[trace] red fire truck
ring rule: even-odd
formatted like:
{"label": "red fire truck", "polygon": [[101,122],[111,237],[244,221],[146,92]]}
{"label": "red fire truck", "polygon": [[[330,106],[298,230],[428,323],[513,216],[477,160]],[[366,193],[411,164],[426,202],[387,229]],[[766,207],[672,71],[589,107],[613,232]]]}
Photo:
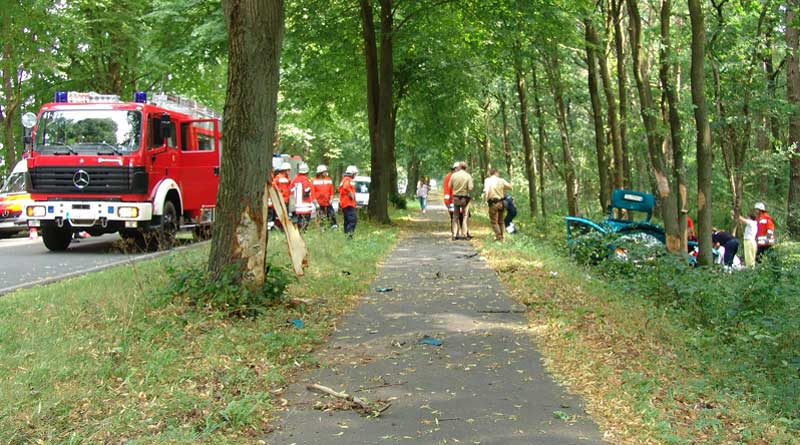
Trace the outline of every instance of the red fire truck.
{"label": "red fire truck", "polygon": [[214,220],[219,174],[221,142],[220,116],[207,108],[180,97],[157,94],[148,102],[146,93],[136,92],[133,102],[121,102],[118,96],[92,93],[56,92],[55,101],[42,106],[37,117],[31,114],[22,121],[27,130],[25,139],[31,153],[26,181],[31,200],[25,209],[29,228],[39,228],[46,248],[54,251],[67,250],[75,232],[85,231],[92,235],[119,232],[122,237],[145,249],[172,247],[177,231],[193,229],[198,236],[207,235]]}

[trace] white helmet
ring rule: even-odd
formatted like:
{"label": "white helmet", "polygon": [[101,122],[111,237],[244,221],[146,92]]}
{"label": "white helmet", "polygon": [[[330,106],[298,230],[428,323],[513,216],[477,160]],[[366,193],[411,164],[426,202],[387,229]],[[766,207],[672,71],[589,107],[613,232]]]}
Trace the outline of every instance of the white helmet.
{"label": "white helmet", "polygon": [[291,169],[291,165],[287,162],[283,162],[278,170],[279,171],[290,171]]}
{"label": "white helmet", "polygon": [[460,161],[459,163],[458,161],[453,164],[452,169],[456,169],[460,167]]}
{"label": "white helmet", "polygon": [[305,163],[301,163],[299,166],[298,172],[302,174],[307,174],[309,171],[309,166]]}
{"label": "white helmet", "polygon": [[754,209],[762,211],[766,211],[766,208],[764,203],[762,202],[758,202],[754,205]]}
{"label": "white helmet", "polygon": [[327,172],[328,170],[327,166],[321,164],[317,166],[316,171],[317,174],[320,174],[324,172]]}
{"label": "white helmet", "polygon": [[358,172],[357,166],[351,165],[346,168],[345,173],[347,175],[356,175]]}

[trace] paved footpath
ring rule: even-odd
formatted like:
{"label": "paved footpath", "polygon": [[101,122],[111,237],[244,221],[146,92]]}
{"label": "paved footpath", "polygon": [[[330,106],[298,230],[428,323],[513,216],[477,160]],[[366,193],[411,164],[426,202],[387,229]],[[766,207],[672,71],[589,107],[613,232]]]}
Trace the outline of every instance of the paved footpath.
{"label": "paved footpath", "polygon": [[[506,295],[496,275],[467,241],[451,242],[443,206],[414,221],[415,230],[401,241],[386,261],[367,296],[354,312],[344,318],[319,359],[324,366],[306,375],[284,395],[290,403],[275,432],[266,438],[268,444],[386,444],[403,443],[426,444],[527,444],[556,445],[604,443],[596,425],[587,416],[579,398],[569,395],[545,372],[528,330],[523,306],[517,305]],[[366,418],[353,411],[322,411],[312,406],[319,401],[329,403],[331,398],[304,390],[306,383],[317,383],[371,400],[389,400],[393,404],[378,418]],[[417,344],[424,334],[443,341],[440,347]],[[392,292],[376,292],[378,287],[392,288]]]}

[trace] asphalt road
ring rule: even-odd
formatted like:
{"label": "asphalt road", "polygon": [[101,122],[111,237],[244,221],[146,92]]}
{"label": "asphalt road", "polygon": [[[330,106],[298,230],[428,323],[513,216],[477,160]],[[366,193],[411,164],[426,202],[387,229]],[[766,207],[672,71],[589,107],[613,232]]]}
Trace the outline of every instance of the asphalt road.
{"label": "asphalt road", "polygon": [[0,295],[21,288],[56,281],[61,279],[94,271],[135,260],[156,256],[160,253],[147,253],[127,254],[120,250],[115,243],[120,239],[117,234],[94,237],[74,241],[65,252],[50,252],[40,239],[16,238],[0,240]]}

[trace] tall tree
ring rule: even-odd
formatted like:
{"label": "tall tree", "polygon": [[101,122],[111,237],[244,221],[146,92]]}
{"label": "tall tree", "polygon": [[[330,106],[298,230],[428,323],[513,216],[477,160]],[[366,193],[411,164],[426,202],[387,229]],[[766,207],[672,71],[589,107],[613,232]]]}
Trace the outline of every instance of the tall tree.
{"label": "tall tree", "polygon": [[677,253],[681,252],[676,199],[675,194],[670,184],[665,154],[661,147],[661,141],[658,128],[658,114],[651,91],[649,74],[644,56],[644,51],[642,39],[642,22],[637,0],[626,0],[629,14],[629,29],[632,52],[633,70],[639,96],[640,112],[645,129],[648,151],[655,180],[655,187],[661,206],[661,210],[666,236],[667,248],[670,252]]}
{"label": "tall tree", "polygon": [[577,191],[577,180],[572,150],[572,145],[564,94],[564,88],[561,71],[561,59],[556,48],[552,48],[550,53],[546,54],[545,68],[553,98],[555,115],[558,126],[562,149],[562,167],[565,184],[568,214],[573,216],[578,214],[579,209]]}
{"label": "tall tree", "polygon": [[690,73],[692,102],[694,106],[694,112],[696,132],[697,184],[697,235],[699,242],[698,264],[703,265],[712,265],[712,242],[711,238],[712,226],[712,194],[711,182],[712,166],[711,133],[708,120],[705,92],[704,62],[705,56],[705,33],[704,14],[699,0],[687,0],[690,15],[691,29],[691,69]]}
{"label": "tall tree", "polygon": [[660,18],[659,73],[660,84],[663,92],[662,98],[666,100],[666,106],[667,110],[665,118],[669,124],[669,139],[672,155],[672,193],[674,197],[672,201],[676,206],[679,241],[678,252],[687,252],[687,211],[686,207],[687,193],[685,179],[684,156],[681,136],[682,132],[680,117],[678,110],[679,105],[672,72],[670,27],[671,17],[671,0],[661,0]]}
{"label": "tall tree", "polygon": [[514,67],[516,80],[516,86],[519,104],[520,131],[522,138],[524,157],[524,162],[525,172],[528,184],[528,190],[529,206],[532,215],[535,215],[537,210],[536,193],[536,171],[533,156],[533,149],[529,130],[527,93],[524,73],[521,66],[521,61],[517,60]]}
{"label": "tall tree", "polygon": [[378,57],[378,46],[376,40],[374,16],[371,0],[361,0],[360,4],[367,84],[368,115],[371,150],[370,165],[371,169],[370,202],[368,212],[371,219],[381,223],[388,223],[388,165],[391,140],[388,133],[392,128],[392,81],[393,71],[392,28],[393,24],[392,9],[392,0],[380,0],[380,28],[381,32],[380,59]]}
{"label": "tall tree", "polygon": [[621,152],[622,156],[622,165],[615,165],[616,170],[622,168],[625,186],[631,187],[632,183],[627,140],[627,111],[628,107],[627,76],[625,54],[625,36],[622,30],[623,12],[623,4],[626,0],[611,0],[611,10],[614,33],[614,39],[617,70],[617,81],[619,101],[619,123]]}
{"label": "tall tree", "polygon": [[608,166],[606,150],[605,125],[603,121],[603,110],[601,105],[598,84],[597,51],[599,44],[596,31],[590,19],[584,19],[588,88],[590,96],[592,119],[594,123],[595,148],[597,163],[599,186],[599,192],[598,197],[601,209],[605,209],[610,201],[611,189],[608,176]]}
{"label": "tall tree", "polygon": [[800,235],[800,63],[798,59],[798,49],[800,41],[797,20],[797,14],[800,1],[796,0],[788,0],[786,14],[785,33],[788,52],[786,66],[787,90],[787,97],[792,109],[789,124],[790,171],[788,197],[787,228],[790,233],[795,236]]}
{"label": "tall tree", "polygon": [[211,274],[218,275],[229,265],[234,265],[242,271],[242,280],[257,286],[264,282],[267,235],[264,202],[265,187],[271,165],[272,145],[275,137],[280,59],[284,28],[284,5],[282,0],[224,0],[223,7],[228,37],[229,65],[224,119],[225,145],[222,156],[220,182],[217,200],[216,220],[208,267]]}

